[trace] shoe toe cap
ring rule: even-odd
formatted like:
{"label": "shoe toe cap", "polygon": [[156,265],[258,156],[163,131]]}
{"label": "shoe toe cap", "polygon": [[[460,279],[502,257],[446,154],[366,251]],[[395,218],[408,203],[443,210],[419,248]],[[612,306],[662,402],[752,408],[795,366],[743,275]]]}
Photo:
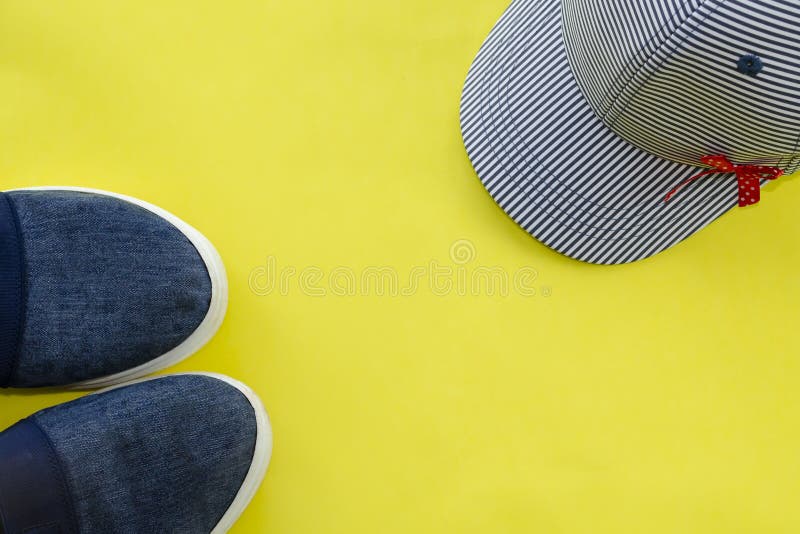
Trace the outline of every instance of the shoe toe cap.
{"label": "shoe toe cap", "polygon": [[37,414],[34,419],[49,437],[64,466],[82,532],[211,532],[236,501],[255,464],[267,460],[255,456],[269,454],[263,444],[271,439],[268,428],[258,420],[265,415],[253,395],[223,379],[205,375],[173,375],[137,383],[94,395]]}
{"label": "shoe toe cap", "polygon": [[9,192],[19,218],[24,251],[26,300],[23,331],[12,385],[20,387],[62,385],[105,377],[144,365],[164,355],[188,340],[209,315],[214,288],[208,264],[190,238],[172,222],[137,204],[114,196],[76,191],[49,190]]}

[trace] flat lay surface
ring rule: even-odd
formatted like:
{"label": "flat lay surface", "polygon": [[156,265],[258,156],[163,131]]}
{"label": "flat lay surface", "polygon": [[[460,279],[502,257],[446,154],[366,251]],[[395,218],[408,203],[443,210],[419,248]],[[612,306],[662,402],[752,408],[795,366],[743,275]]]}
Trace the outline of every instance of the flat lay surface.
{"label": "flat lay surface", "polygon": [[[510,532],[621,533],[798,532],[800,520],[795,501],[800,485],[797,415],[800,404],[800,336],[796,328],[800,258],[800,180],[789,175],[765,186],[759,206],[734,210],[689,240],[655,257],[628,266],[598,267],[567,259],[535,241],[496,206],[473,172],[461,140],[458,112],[463,82],[477,51],[509,2],[319,0],[312,5],[271,0],[187,1],[74,0],[49,4],[12,0],[0,4],[0,189],[65,184],[109,190],[146,200],[177,215],[210,238],[226,262],[231,304],[219,334],[198,354],[165,372],[220,372],[251,385],[268,409],[275,437],[274,454],[264,484],[232,533],[371,533]],[[79,397],[79,393],[1,391],[0,427],[4,428],[37,410]]]}

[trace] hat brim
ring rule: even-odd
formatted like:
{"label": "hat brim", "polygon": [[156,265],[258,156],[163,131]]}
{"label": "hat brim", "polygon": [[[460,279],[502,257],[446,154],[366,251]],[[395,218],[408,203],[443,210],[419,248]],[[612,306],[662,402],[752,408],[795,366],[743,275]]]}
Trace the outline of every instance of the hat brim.
{"label": "hat brim", "polygon": [[516,0],[503,15],[482,47],[469,72],[461,101],[461,125],[465,145],[475,170],[489,193],[510,217],[545,245],[571,258],[598,264],[620,264],[640,260],[658,253],[693,235],[738,204],[738,187],[730,175],[711,177],[693,183],[667,204],[664,197],[673,187],[704,169],[665,160],[641,150],[616,135],[595,115],[574,79],[562,38],[561,0]]}

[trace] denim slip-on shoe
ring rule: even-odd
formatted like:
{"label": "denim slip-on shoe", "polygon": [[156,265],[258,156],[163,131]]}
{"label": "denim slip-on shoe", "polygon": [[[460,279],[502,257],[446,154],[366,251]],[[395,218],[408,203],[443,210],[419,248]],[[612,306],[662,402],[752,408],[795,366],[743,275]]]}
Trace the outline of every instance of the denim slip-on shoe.
{"label": "denim slip-on shoe", "polygon": [[37,413],[0,434],[0,531],[9,534],[108,534],[177,533],[198,534],[227,532],[252,499],[265,474],[272,451],[272,434],[267,415],[258,397],[245,385],[220,375],[185,374],[156,377],[104,391]]}
{"label": "denim slip-on shoe", "polygon": [[212,338],[222,322],[227,304],[227,281],[223,262],[211,243],[195,229],[168,212],[140,200],[108,192],[79,188],[52,187],[0,191],[0,387],[70,386],[80,388],[102,388],[147,375],[186,359]]}

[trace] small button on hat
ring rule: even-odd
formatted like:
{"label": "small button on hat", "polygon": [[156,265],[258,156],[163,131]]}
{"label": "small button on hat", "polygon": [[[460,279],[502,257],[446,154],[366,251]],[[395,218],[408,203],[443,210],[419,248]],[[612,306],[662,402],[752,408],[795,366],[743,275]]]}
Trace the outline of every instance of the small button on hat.
{"label": "small button on hat", "polygon": [[800,27],[800,4],[792,0],[515,0],[494,28],[471,67],[462,96],[461,121],[464,142],[476,172],[493,198],[517,223],[544,244],[572,258],[596,264],[621,264],[648,258],[688,238],[731,209],[760,202],[762,185],[794,171],[800,166],[800,39],[795,28]]}

